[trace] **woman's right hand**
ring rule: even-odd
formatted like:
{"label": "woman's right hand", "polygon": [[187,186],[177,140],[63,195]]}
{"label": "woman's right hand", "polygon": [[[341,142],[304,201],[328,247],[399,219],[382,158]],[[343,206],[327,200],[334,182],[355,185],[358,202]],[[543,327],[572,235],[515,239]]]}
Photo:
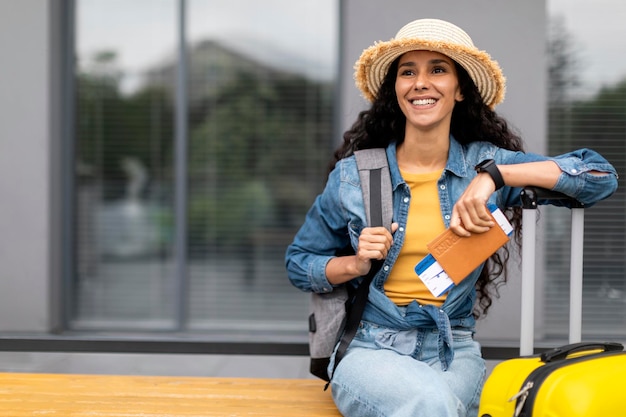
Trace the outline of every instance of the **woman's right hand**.
{"label": "woman's right hand", "polygon": [[355,255],[339,256],[331,259],[326,265],[326,278],[331,284],[336,285],[341,284],[355,278],[367,274],[372,266],[372,259],[385,259],[393,242],[393,238],[392,234],[398,229],[398,223],[391,224],[391,234],[385,227],[367,227],[362,230],[359,239],[359,244]]}
{"label": "woman's right hand", "polygon": [[343,283],[360,276],[366,275],[371,268],[371,261],[374,259],[385,259],[393,242],[393,238],[392,234],[398,229],[398,224],[394,222],[391,226],[391,234],[385,227],[367,227],[363,229],[360,236],[357,250],[355,255],[341,256],[336,257],[330,260],[326,267],[326,275],[328,280],[331,284],[336,285]]}
{"label": "woman's right hand", "polygon": [[358,272],[357,276],[361,276],[367,274],[371,267],[371,260],[380,260],[385,259],[393,243],[393,239],[392,235],[398,228],[398,223],[393,223],[391,227],[392,234],[384,227],[367,227],[363,229],[359,237],[359,241],[355,259],[356,272]]}

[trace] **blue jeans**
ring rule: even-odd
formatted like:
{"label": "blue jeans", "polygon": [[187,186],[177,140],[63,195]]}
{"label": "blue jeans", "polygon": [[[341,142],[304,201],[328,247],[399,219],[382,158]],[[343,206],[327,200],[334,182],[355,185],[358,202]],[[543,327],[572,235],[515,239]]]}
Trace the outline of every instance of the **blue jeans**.
{"label": "blue jeans", "polygon": [[446,371],[442,370],[438,349],[438,332],[434,330],[420,330],[398,331],[381,327],[363,321],[346,354],[334,372],[331,385],[333,398],[342,416],[429,417],[477,417],[478,405],[486,371],[479,344],[474,340],[470,330],[453,330],[454,359]]}

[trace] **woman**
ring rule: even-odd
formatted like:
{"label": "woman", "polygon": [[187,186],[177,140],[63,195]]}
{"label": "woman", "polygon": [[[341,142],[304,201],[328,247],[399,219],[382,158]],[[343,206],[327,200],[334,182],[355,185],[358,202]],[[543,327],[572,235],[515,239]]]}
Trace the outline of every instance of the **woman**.
{"label": "woman", "polygon": [[[464,31],[445,21],[424,18],[407,24],[390,42],[380,42],[365,50],[356,64],[356,84],[371,104],[344,136],[344,143],[335,154],[336,162],[322,194],[318,196],[285,256],[290,281],[303,291],[330,292],[333,287],[367,274],[375,258],[385,262],[373,280],[360,327],[343,359],[333,371],[331,383],[333,399],[344,416],[476,416],[480,394],[486,371],[478,343],[473,340],[475,318],[490,307],[496,279],[505,268],[506,259],[496,254],[441,297],[431,294],[413,270],[416,264],[429,253],[425,245],[447,228],[461,236],[485,232],[495,225],[486,206],[490,202],[503,209],[520,206],[519,187],[530,185],[552,189],[574,197],[588,206],[611,195],[618,186],[615,168],[594,151],[583,149],[553,158],[523,152],[521,140],[493,110],[504,98],[505,83],[499,66],[488,54],[477,49]],[[367,227],[354,155],[356,149],[386,147],[393,189],[393,223],[389,229]],[[519,209],[506,212],[519,232]],[[338,257],[337,251],[350,243],[355,253]]]}

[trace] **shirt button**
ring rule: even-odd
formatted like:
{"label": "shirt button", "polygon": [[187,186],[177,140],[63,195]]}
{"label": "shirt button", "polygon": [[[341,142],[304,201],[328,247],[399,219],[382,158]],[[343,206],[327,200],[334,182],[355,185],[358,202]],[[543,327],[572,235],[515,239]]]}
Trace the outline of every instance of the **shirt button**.
{"label": "shirt button", "polygon": [[446,187],[443,183],[441,186],[440,184],[440,189],[443,190],[447,189],[446,188]]}
{"label": "shirt button", "polygon": [[450,215],[446,215],[443,217],[447,220],[448,220],[452,217]]}
{"label": "shirt button", "polygon": [[399,227],[399,229],[397,229],[401,232],[404,232],[404,227]]}
{"label": "shirt button", "polygon": [[409,198],[407,197],[405,197],[403,201],[406,203],[410,202],[409,201]]}
{"label": "shirt button", "polygon": [[389,266],[387,265],[386,265],[383,267],[384,271],[388,271],[389,270]]}
{"label": "shirt button", "polygon": [[570,172],[573,174],[575,174],[579,171],[577,169],[573,168],[572,168]]}

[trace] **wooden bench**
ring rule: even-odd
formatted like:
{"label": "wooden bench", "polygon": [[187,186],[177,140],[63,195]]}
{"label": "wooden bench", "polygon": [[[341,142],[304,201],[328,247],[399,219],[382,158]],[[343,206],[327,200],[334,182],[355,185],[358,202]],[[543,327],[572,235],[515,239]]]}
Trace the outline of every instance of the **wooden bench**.
{"label": "wooden bench", "polygon": [[39,415],[67,417],[72,416],[141,417],[228,416],[269,416],[274,417],[293,416],[340,416],[333,403],[329,390],[323,391],[324,381],[312,379],[278,379],[136,376],[12,373],[0,373],[0,416],[17,417]]}

